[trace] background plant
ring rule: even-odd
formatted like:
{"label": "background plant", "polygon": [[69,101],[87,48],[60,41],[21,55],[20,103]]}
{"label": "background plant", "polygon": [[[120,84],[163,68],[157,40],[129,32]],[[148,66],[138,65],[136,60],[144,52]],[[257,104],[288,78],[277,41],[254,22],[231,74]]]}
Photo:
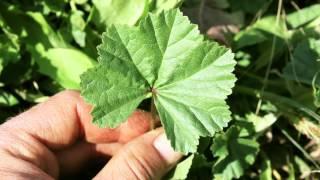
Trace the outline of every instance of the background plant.
{"label": "background plant", "polygon": [[[235,72],[238,79],[232,95],[227,100],[232,112],[232,121],[224,133],[216,134],[214,138],[201,138],[198,153],[186,157],[167,178],[176,179],[229,179],[233,178],[278,179],[318,179],[320,150],[319,145],[320,133],[319,129],[320,79],[319,75],[320,65],[320,6],[318,0],[254,0],[187,0],[183,2],[178,0],[138,0],[132,1],[118,0],[114,1],[104,0],[60,0],[56,1],[42,0],[25,1],[3,0],[0,5],[0,116],[3,121],[33,105],[43,101],[49,96],[66,88],[79,89],[79,75],[96,64],[97,54],[96,46],[101,43],[100,36],[109,25],[116,24],[136,25],[148,12],[157,12],[179,6],[192,22],[198,24],[201,31],[207,38],[214,39],[231,48],[236,55],[237,64]],[[147,105],[141,107],[147,109]]]}

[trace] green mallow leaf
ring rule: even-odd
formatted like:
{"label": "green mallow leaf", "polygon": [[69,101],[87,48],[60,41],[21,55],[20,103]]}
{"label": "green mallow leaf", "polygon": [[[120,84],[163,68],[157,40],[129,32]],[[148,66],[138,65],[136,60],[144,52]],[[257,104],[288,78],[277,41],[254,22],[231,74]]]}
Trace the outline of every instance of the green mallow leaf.
{"label": "green mallow leaf", "polygon": [[[267,16],[258,20],[253,24],[247,27],[243,30],[236,34],[233,40],[234,45],[233,45],[235,49],[239,49],[248,46],[254,45],[266,41],[270,39],[270,37],[276,36],[278,38],[285,40],[290,38],[291,34],[287,29],[285,22],[281,17],[277,21],[277,17],[275,16]],[[272,27],[274,28],[269,28]]]}
{"label": "green mallow leaf", "polygon": [[146,0],[133,0],[135,1],[129,0],[92,0],[95,10],[95,17],[94,19],[97,24],[100,24],[104,26],[106,25],[108,26],[114,24],[122,24],[133,25],[137,23],[139,19],[147,13],[148,9],[148,1]]}
{"label": "green mallow leaf", "polygon": [[298,44],[293,53],[293,55],[290,63],[288,63],[284,69],[283,74],[286,79],[292,80],[303,83],[320,87],[320,78],[316,76],[320,69],[320,40],[315,40],[317,39],[310,38]]}
{"label": "green mallow leaf", "polygon": [[172,180],[180,180],[187,179],[191,166],[192,167],[195,154],[192,154],[184,160],[177,164],[177,166],[163,179]]}
{"label": "green mallow leaf", "polygon": [[102,44],[98,47],[99,59],[99,65],[83,74],[81,84],[82,96],[95,107],[92,112],[94,123],[101,127],[109,127],[114,128],[120,125],[135,110],[142,100],[152,97],[166,134],[175,150],[186,153],[191,152],[196,152],[200,137],[213,136],[215,132],[225,127],[230,119],[230,112],[225,100],[230,93],[236,79],[232,72],[236,63],[233,59],[234,55],[227,48],[220,46],[215,42],[205,41],[195,25],[191,24],[187,17],[183,16],[181,12],[175,9],[156,14],[149,14],[136,28],[123,25],[110,26],[102,36]]}
{"label": "green mallow leaf", "polygon": [[43,54],[43,56],[38,60],[39,72],[50,77],[59,83],[63,87],[67,89],[79,89],[80,79],[80,75],[95,64],[95,61],[82,52],[78,50],[69,48],[51,48]]}
{"label": "green mallow leaf", "polygon": [[261,173],[259,175],[259,179],[262,180],[270,180],[274,179],[272,177],[272,167],[271,160],[264,154],[262,154],[262,157],[263,161],[261,163],[260,169]]}
{"label": "green mallow leaf", "polygon": [[248,121],[253,123],[255,132],[261,132],[265,130],[270,127],[274,123],[277,121],[277,118],[275,114],[271,113],[269,113],[263,116],[259,116],[254,113],[250,113],[246,115],[247,122]]}
{"label": "green mallow leaf", "polygon": [[163,179],[166,180],[174,180],[195,179],[208,179],[210,176],[209,172],[211,171],[212,163],[208,161],[204,155],[202,154],[191,154],[191,155],[182,161],[177,164]]}
{"label": "green mallow leaf", "polygon": [[307,7],[306,7],[300,10],[295,11],[287,16],[287,21],[289,25],[293,28],[296,28],[307,23],[320,16],[320,4],[319,4],[315,3],[317,4]]}
{"label": "green mallow leaf", "polygon": [[227,132],[220,135],[215,138],[212,146],[211,147],[214,157],[218,158],[213,167],[213,171],[214,179],[219,180],[230,180],[234,178],[240,178],[244,173],[245,169],[254,163],[257,154],[259,150],[259,145],[257,141],[251,137],[240,137],[241,131],[242,126],[233,126],[227,130]]}

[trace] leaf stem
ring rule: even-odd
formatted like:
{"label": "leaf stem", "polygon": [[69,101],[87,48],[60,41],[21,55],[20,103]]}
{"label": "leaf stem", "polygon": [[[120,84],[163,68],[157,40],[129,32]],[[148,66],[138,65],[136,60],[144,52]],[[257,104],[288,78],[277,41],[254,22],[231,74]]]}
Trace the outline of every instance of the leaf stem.
{"label": "leaf stem", "polygon": [[157,126],[157,121],[158,117],[157,116],[157,112],[154,102],[154,95],[153,97],[152,95],[150,108],[152,119],[150,126],[151,131],[152,130],[156,128]]}
{"label": "leaf stem", "polygon": [[[273,62],[273,61],[275,50],[276,36],[274,35],[272,39],[271,53],[269,59],[268,66],[267,64],[267,69],[265,74],[264,81],[263,85],[260,91],[261,91],[262,95],[264,93],[265,89],[267,86],[267,82],[269,78],[270,73]],[[279,0],[278,3],[277,13],[276,20],[276,26],[280,26],[279,23],[282,9],[283,1],[284,0]],[[259,99],[258,103],[257,104],[255,114],[259,114],[260,108],[261,108],[262,100],[263,99]]]}

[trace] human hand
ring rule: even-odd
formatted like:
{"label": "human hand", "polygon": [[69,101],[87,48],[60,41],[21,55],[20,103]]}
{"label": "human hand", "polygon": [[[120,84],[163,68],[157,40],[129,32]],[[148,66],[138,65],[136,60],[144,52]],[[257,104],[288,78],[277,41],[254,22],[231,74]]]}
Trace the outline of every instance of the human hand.
{"label": "human hand", "polygon": [[78,92],[72,91],[64,91],[52,97],[47,101],[34,107],[27,111],[13,118],[0,126],[0,177],[3,179],[57,179],[59,174],[68,173],[73,173],[80,169],[91,159],[103,155],[112,157],[100,172],[93,179],[159,179],[181,158],[181,154],[173,151],[164,134],[162,129],[153,130],[148,132],[150,125],[151,115],[145,112],[139,111],[134,112],[127,122],[115,129],[100,129],[91,124],[91,118],[90,113],[91,107],[82,100]]}

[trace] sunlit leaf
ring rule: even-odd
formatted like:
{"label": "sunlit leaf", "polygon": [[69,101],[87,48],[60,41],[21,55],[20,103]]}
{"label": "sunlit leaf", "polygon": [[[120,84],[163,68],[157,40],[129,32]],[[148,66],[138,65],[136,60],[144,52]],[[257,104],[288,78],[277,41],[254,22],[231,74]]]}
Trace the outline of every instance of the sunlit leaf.
{"label": "sunlit leaf", "polygon": [[151,14],[136,27],[120,26],[111,26],[102,37],[103,42],[99,47],[99,65],[82,76],[82,94],[87,101],[94,105],[93,116],[93,122],[102,127],[116,127],[125,120],[143,100],[152,96],[167,136],[176,150],[186,153],[196,151],[200,137],[213,136],[216,131],[222,130],[230,120],[230,112],[225,100],[230,93],[236,79],[232,73],[235,65],[231,51],[213,42],[204,41],[196,26],[190,23],[188,19],[178,10],[170,10],[157,15]]}
{"label": "sunlit leaf", "polygon": [[320,16],[320,6],[319,4],[315,4],[315,5],[310,6],[296,11],[292,13],[287,15],[287,21],[292,28],[296,28],[307,23]]}
{"label": "sunlit leaf", "polygon": [[98,21],[96,22],[103,25],[103,26],[115,24],[123,24],[132,25],[136,24],[141,17],[145,15],[148,11],[148,0],[134,0],[136,1],[129,0],[131,1],[125,0],[93,0],[94,7],[95,7],[97,11],[97,15],[95,21]]}
{"label": "sunlit leaf", "polygon": [[227,180],[241,177],[244,173],[247,168],[254,163],[257,154],[259,150],[259,146],[258,142],[254,139],[250,137],[239,137],[241,131],[241,127],[232,126],[234,127],[229,128],[227,132],[220,135],[215,138],[212,145],[211,150],[214,156],[218,158],[214,165],[213,164],[213,169],[214,179],[221,180]]}
{"label": "sunlit leaf", "polygon": [[60,84],[67,89],[79,89],[80,79],[80,75],[88,69],[94,66],[94,61],[89,57],[80,51],[74,49],[60,48],[54,48],[49,50],[43,54],[43,57],[39,59],[38,63],[40,72],[47,75],[58,82]]}

